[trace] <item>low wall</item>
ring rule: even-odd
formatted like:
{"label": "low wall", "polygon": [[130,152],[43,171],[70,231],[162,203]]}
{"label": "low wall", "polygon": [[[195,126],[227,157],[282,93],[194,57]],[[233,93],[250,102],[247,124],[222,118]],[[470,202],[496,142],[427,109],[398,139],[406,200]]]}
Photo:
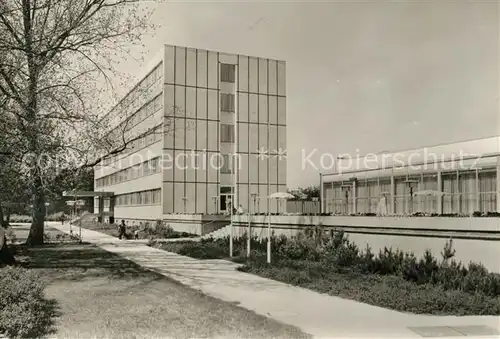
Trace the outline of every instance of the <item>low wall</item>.
{"label": "low wall", "polygon": [[203,235],[210,233],[227,225],[230,223],[230,217],[225,215],[201,215],[179,214],[165,214],[163,217],[163,221],[170,226],[174,230],[180,232],[186,232],[192,234]]}
{"label": "low wall", "polygon": [[[398,218],[392,217],[363,217],[311,216],[271,216],[271,230],[276,235],[294,236],[302,230],[320,224],[326,230],[343,230],[362,250],[369,244],[373,252],[377,253],[385,247],[413,252],[418,256],[422,256],[426,249],[431,250],[434,255],[439,257],[447,240],[452,237],[457,260],[467,263],[471,261],[483,263],[490,271],[500,273],[500,218],[455,218],[433,217]],[[268,216],[254,216],[252,219],[251,234],[263,238],[267,236]],[[235,226],[233,232],[234,236],[240,236],[246,233],[248,229],[248,216],[236,216]]]}
{"label": "low wall", "polygon": [[[500,218],[472,217],[381,217],[356,216],[354,217],[344,216],[324,216],[280,215],[278,216],[271,216],[271,223],[283,226],[298,226],[317,225],[346,227],[357,228],[379,228],[401,230],[400,229],[434,231],[438,230],[443,231],[453,230],[452,231],[496,232],[500,235]],[[251,216],[253,224],[267,224],[269,216],[264,215]],[[248,215],[238,215],[234,217],[241,222],[248,222]]]}
{"label": "low wall", "polygon": [[149,222],[161,219],[162,213],[162,205],[139,205],[137,206],[115,207],[114,212],[115,221],[121,220],[121,219],[133,221],[135,220],[140,221],[149,221]]}

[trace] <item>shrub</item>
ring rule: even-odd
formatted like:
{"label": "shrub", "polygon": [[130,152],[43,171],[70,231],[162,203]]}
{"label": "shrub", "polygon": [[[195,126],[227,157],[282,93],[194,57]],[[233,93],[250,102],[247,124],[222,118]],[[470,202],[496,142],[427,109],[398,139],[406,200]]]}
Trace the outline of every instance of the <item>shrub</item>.
{"label": "shrub", "polygon": [[489,273],[485,267],[481,264],[471,262],[469,265],[467,274],[463,277],[462,290],[465,292],[469,292],[471,293],[478,292],[486,294],[495,295],[496,290],[495,281],[494,275]]}
{"label": "shrub", "polygon": [[440,285],[446,290],[461,290],[462,283],[464,278],[467,273],[467,268],[463,267],[461,263],[454,260],[449,261],[443,261],[439,269],[434,276],[434,283]]}
{"label": "shrub", "polygon": [[5,230],[5,235],[7,239],[8,240],[12,243],[15,243],[17,241],[17,237],[15,233],[11,227],[10,227]]}
{"label": "shrub", "polygon": [[401,264],[403,260],[403,253],[398,250],[394,251],[390,248],[384,247],[384,250],[380,250],[379,254],[374,260],[374,273],[382,274],[383,275],[394,274],[400,270]]}
{"label": "shrub", "polygon": [[487,212],[486,216],[489,217],[500,217],[500,212]]}
{"label": "shrub", "polygon": [[358,268],[359,268],[361,272],[365,273],[374,272],[374,258],[375,256],[371,249],[371,247],[367,244],[365,250],[360,253],[360,257],[358,263]]}
{"label": "shrub", "polygon": [[311,253],[312,247],[305,239],[301,238],[295,238],[288,242],[276,247],[276,252],[278,257],[282,258],[286,258],[294,260],[298,260],[305,259],[309,257]]}
{"label": "shrub", "polygon": [[344,267],[353,266],[357,265],[359,261],[359,249],[355,243],[353,243],[346,239],[346,241],[341,245],[337,247],[333,247],[333,251],[328,254],[328,258],[327,260],[336,265],[340,267]]}
{"label": "shrub", "polygon": [[[460,263],[453,260],[456,252],[453,247],[453,239],[446,242],[441,253],[442,260],[438,261],[428,249],[421,258],[417,258],[414,253],[384,248],[375,256],[368,244],[364,251],[360,251],[357,245],[349,240],[348,236],[342,231],[326,234],[320,224],[316,227],[308,228],[294,237],[288,238],[282,235],[278,237],[272,235],[273,264],[269,268],[266,262],[267,240],[254,237],[250,240],[252,250],[250,258],[246,258],[247,235],[233,239],[233,254],[239,262],[246,263],[247,267],[268,270],[278,267],[307,271],[307,278],[303,273],[296,279],[281,275],[282,280],[291,279],[297,283],[306,283],[316,278],[320,279],[329,272],[353,272],[367,276],[394,276],[407,282],[422,286],[432,285],[445,291],[458,291],[486,296],[498,297],[500,293],[500,275],[488,272],[482,265],[471,263],[468,269]],[[165,250],[173,251],[180,254],[202,259],[228,258],[229,254],[229,237],[218,239],[203,239],[199,242],[180,243],[164,245]],[[324,288],[329,289],[325,284]]]}
{"label": "shrub", "polygon": [[450,237],[450,240],[446,242],[442,252],[441,253],[441,257],[442,255],[443,262],[447,262],[447,261],[455,256],[457,250],[453,249],[453,241]]}
{"label": "shrub", "polygon": [[41,330],[46,324],[49,315],[45,306],[43,291],[45,286],[40,280],[37,274],[32,271],[15,267],[8,267],[0,269],[0,333],[5,333],[9,336],[14,337],[38,336]]}
{"label": "shrub", "polygon": [[57,212],[46,216],[45,220],[46,219],[48,221],[61,221],[61,219],[64,214],[64,212]]}
{"label": "shrub", "polygon": [[32,222],[32,218],[30,216],[24,215],[15,215],[15,214],[10,216],[10,222],[13,223],[30,223]]}
{"label": "shrub", "polygon": [[197,242],[188,242],[177,252],[181,255],[189,256],[194,258],[201,259],[221,259],[227,256],[227,252],[226,252],[214,243],[207,243],[202,246]]}
{"label": "shrub", "polygon": [[405,253],[400,265],[398,272],[404,279],[410,281],[417,282],[421,279],[417,259],[413,253]]}

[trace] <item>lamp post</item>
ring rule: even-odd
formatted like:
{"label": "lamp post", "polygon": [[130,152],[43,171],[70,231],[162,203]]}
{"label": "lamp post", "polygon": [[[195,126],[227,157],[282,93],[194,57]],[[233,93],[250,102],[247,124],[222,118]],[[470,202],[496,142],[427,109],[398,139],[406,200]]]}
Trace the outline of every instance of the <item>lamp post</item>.
{"label": "lamp post", "polygon": [[230,230],[229,249],[229,253],[230,257],[233,257],[233,202],[234,200],[232,196],[230,196],[230,198],[226,201],[228,201],[228,205],[230,210]]}
{"label": "lamp post", "polygon": [[[312,197],[312,201],[315,202],[315,203],[319,201],[319,198],[317,197]],[[316,208],[315,207],[314,212],[315,217],[317,212]],[[321,211],[321,207],[320,209],[320,213],[322,213]]]}
{"label": "lamp post", "polygon": [[417,180],[412,180],[408,179],[405,181],[409,189],[410,197],[409,210],[409,214],[412,214],[413,212],[413,201],[414,187],[415,189],[414,184],[418,184],[420,182]]}
{"label": "lamp post", "polygon": [[214,214],[217,214],[218,212],[217,204],[218,200],[218,196],[212,196],[212,200],[214,203]]}
{"label": "lamp post", "polygon": [[183,203],[183,211],[185,215],[186,213],[186,207],[188,198],[186,197],[182,197]]}
{"label": "lamp post", "polygon": [[341,185],[341,190],[345,192],[345,214],[348,215],[349,215],[349,205],[348,207],[349,201],[349,192],[351,188],[351,186],[349,185]]}
{"label": "lamp post", "polygon": [[[76,192],[77,191],[73,190],[73,200],[74,204],[73,209],[73,219],[74,221],[77,216],[77,208],[76,203],[77,205],[76,198]],[[73,235],[72,227],[72,223],[70,221],[70,235]],[[100,212],[101,214],[101,209]]]}
{"label": "lamp post", "polygon": [[[82,218],[79,218],[79,243],[82,243]],[[82,205],[84,205],[84,203],[85,202],[81,201]]]}
{"label": "lamp post", "polygon": [[324,204],[323,189],[324,191],[323,182],[323,176],[321,172],[319,173],[320,181],[320,213],[321,215],[324,211],[323,202]]}
{"label": "lamp post", "polygon": [[[257,193],[252,193],[251,192],[250,197],[251,204],[249,204],[248,221],[248,229],[247,248],[247,257],[250,257],[251,249],[251,236],[252,238],[251,231],[251,218],[253,214],[254,212],[255,214],[255,201],[257,197]],[[251,207],[252,203],[254,207],[253,213],[251,213]]]}
{"label": "lamp post", "polygon": [[[268,223],[267,242],[267,263],[271,263],[271,215],[270,210],[268,207]],[[270,206],[270,197],[267,197],[267,200],[268,206]]]}

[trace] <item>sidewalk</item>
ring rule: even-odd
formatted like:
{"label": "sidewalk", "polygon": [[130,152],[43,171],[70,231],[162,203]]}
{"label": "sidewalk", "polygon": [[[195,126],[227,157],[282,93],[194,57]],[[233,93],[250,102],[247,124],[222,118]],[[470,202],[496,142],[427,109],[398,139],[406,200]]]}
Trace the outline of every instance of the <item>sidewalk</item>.
{"label": "sidewalk", "polygon": [[[197,260],[150,247],[144,244],[119,239],[94,231],[82,229],[82,240],[96,245],[107,251],[117,254],[146,268],[152,269],[191,288],[199,290],[208,295],[240,306],[284,323],[293,325],[318,338],[387,338],[456,337],[464,336],[485,338],[490,337],[498,338],[495,332],[500,330],[500,317],[488,316],[455,317],[451,316],[441,317],[406,314],[323,294],[237,271],[238,264],[222,260]],[[69,234],[69,224],[47,223],[51,227]]]}

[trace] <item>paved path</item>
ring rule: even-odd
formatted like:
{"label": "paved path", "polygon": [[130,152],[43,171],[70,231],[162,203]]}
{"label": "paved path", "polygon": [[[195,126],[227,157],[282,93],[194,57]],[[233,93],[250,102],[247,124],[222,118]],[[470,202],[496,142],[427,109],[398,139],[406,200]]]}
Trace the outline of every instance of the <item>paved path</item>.
{"label": "paved path", "polygon": [[[319,293],[241,272],[235,270],[238,265],[224,260],[198,260],[157,249],[132,241],[123,240],[91,230],[82,229],[82,240],[96,245],[107,251],[117,254],[142,266],[154,270],[187,286],[199,290],[208,295],[219,299],[237,304],[242,307],[284,323],[293,325],[318,338],[387,338],[456,337],[468,335],[470,337],[499,337],[493,333],[500,330],[500,317],[483,317],[425,316],[402,313]],[[69,234],[69,224],[47,223],[51,227]]]}

